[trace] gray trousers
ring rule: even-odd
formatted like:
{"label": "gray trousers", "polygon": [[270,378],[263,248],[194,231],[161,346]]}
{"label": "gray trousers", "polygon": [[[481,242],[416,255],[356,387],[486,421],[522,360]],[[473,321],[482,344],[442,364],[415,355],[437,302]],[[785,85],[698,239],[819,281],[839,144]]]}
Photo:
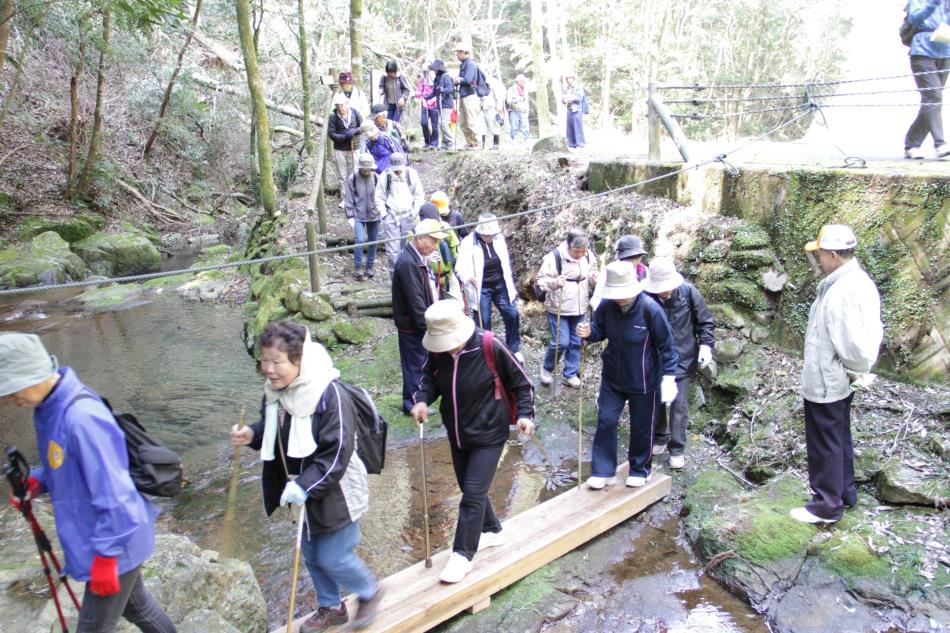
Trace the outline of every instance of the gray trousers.
{"label": "gray trousers", "polygon": [[341,200],[342,196],[343,187],[346,181],[354,172],[357,159],[357,151],[335,150],[333,151],[335,163],[340,184]]}
{"label": "gray trousers", "polygon": [[393,274],[396,261],[406,241],[405,235],[413,230],[415,223],[415,218],[411,213],[404,216],[399,217],[387,212],[382,218],[381,222],[382,234],[382,238],[387,240],[385,247],[388,269],[391,277]]}
{"label": "gray trousers", "polygon": [[683,455],[685,451],[687,436],[689,397],[690,376],[676,378],[677,393],[676,397],[670,405],[663,407],[656,417],[656,426],[654,436],[654,444],[668,444],[668,449],[671,456]]}
{"label": "gray trousers", "polygon": [[177,629],[162,608],[146,589],[141,576],[141,566],[119,576],[120,589],[118,593],[103,597],[93,594],[87,584],[78,619],[76,633],[114,633],[120,617],[123,617],[145,633],[177,633]]}
{"label": "gray trousers", "polygon": [[440,148],[445,149],[453,149],[455,144],[455,136],[452,127],[451,118],[452,108],[442,108],[440,116]]}
{"label": "gray trousers", "polygon": [[920,91],[921,104],[917,115],[907,132],[905,139],[905,149],[920,147],[929,133],[932,137],[935,148],[945,143],[942,122],[942,91],[946,83],[950,69],[950,59],[932,58],[914,55],[910,59],[911,71],[915,73],[931,71],[931,74],[915,75],[914,78]]}

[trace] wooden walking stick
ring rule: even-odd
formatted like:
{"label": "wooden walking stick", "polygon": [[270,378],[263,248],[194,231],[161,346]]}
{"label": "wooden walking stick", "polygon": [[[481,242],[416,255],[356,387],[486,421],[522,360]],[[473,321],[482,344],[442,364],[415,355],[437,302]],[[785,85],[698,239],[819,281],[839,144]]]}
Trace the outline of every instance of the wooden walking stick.
{"label": "wooden walking stick", "polygon": [[582,481],[582,454],[583,450],[582,445],[583,414],[584,400],[584,390],[586,345],[587,343],[586,338],[581,340],[580,361],[578,374],[580,381],[578,399],[578,449],[577,472],[577,485],[579,489]]}
{"label": "wooden walking stick", "polygon": [[423,511],[424,532],[425,564],[426,569],[432,567],[430,543],[429,506],[427,497],[426,468],[424,442],[424,435],[425,429],[424,424],[419,424],[419,438],[420,442],[419,446],[421,469],[421,484]]}
{"label": "wooden walking stick", "polygon": [[563,286],[558,289],[559,295],[556,323],[556,332],[555,336],[554,365],[552,371],[551,394],[552,396],[556,396],[557,373],[559,350],[560,328],[563,294]]}
{"label": "wooden walking stick", "polygon": [[297,528],[292,575],[292,580],[289,609],[286,633],[293,633],[295,601],[301,549],[303,528],[305,521],[306,504],[301,505]]}
{"label": "wooden walking stick", "polygon": [[[233,454],[228,494],[225,514],[223,523],[224,527],[224,537],[222,540],[221,553],[223,557],[229,557],[232,555],[233,543],[233,530],[236,511],[236,501],[241,465],[240,460],[242,447],[235,444]],[[246,411],[246,407],[242,407],[239,419],[238,428],[245,426]]]}

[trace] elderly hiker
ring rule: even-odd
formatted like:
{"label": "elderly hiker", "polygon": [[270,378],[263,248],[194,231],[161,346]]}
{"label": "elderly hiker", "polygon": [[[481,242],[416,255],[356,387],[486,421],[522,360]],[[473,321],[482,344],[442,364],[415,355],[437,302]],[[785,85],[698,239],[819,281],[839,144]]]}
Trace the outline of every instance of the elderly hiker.
{"label": "elderly hiker", "polygon": [[365,93],[354,85],[352,72],[346,72],[341,72],[338,77],[339,89],[335,94],[344,96],[348,103],[350,109],[357,112],[364,119],[369,115],[369,101]]}
{"label": "elderly hiker", "polygon": [[481,138],[481,148],[486,149],[488,136],[491,136],[492,143],[491,150],[499,150],[500,136],[504,121],[504,101],[506,93],[504,86],[494,77],[489,77],[486,82],[488,89],[488,94],[481,98],[481,108],[484,125],[484,131]]}
{"label": "elderly hiker", "polygon": [[950,147],[944,136],[942,117],[942,93],[950,73],[950,44],[943,41],[933,41],[931,37],[939,26],[950,22],[950,4],[945,0],[909,0],[906,5],[906,20],[915,30],[908,51],[910,66],[920,97],[920,109],[905,135],[904,154],[905,159],[924,159],[924,154],[921,146],[929,134],[933,140],[935,158],[950,157]]}
{"label": "elderly hiker", "polygon": [[566,239],[554,249],[545,255],[537,276],[537,285],[545,290],[545,307],[551,337],[540,373],[540,379],[543,385],[551,385],[554,378],[552,374],[559,356],[563,355],[565,359],[563,374],[565,383],[574,388],[580,387],[581,379],[578,375],[580,360],[580,339],[577,334],[577,326],[585,317],[590,295],[597,282],[597,261],[589,252],[589,238],[582,230],[575,228],[568,232]]}
{"label": "elderly hiker", "polygon": [[847,225],[834,224],[823,226],[816,240],[806,244],[805,251],[816,258],[825,278],[818,284],[816,300],[811,307],[805,336],[802,384],[809,481],[814,494],[806,506],[792,509],[791,517],[806,523],[829,523],[841,520],[845,507],[852,507],[857,501],[853,465],[854,458],[850,423],[853,394],[869,382],[869,372],[876,362],[883,337],[879,293],[874,283],[853,255],[858,241]]}
{"label": "elderly hiker", "polygon": [[477,93],[479,70],[472,57],[472,46],[470,40],[462,40],[456,46],[455,51],[457,58],[460,63],[459,76],[457,81],[458,87],[459,102],[457,106],[458,112],[458,126],[464,136],[466,143],[464,149],[475,150],[480,148],[479,139],[484,133],[480,98]]}
{"label": "elderly hiker", "polygon": [[365,138],[365,148],[373,157],[376,163],[376,173],[381,174],[387,170],[392,156],[396,154],[402,154],[402,149],[390,134],[381,133],[374,122],[370,121],[364,121],[361,127],[362,134]]}
{"label": "elderly hiker", "polygon": [[516,306],[517,294],[505,239],[495,214],[487,213],[479,216],[477,228],[461,242],[456,270],[471,297],[470,303],[473,310],[472,319],[482,329],[491,331],[491,305],[496,305],[505,325],[506,344],[520,363],[525,363],[520,351],[519,313]]}
{"label": "elderly hiker", "polygon": [[585,91],[582,87],[576,84],[576,77],[574,71],[570,71],[565,74],[565,86],[562,97],[562,102],[567,108],[566,133],[567,144],[569,148],[583,148],[585,144],[585,138],[583,128],[584,105],[586,101]]}
{"label": "elderly hiker", "polygon": [[364,243],[377,241],[379,232],[380,214],[376,206],[375,193],[378,177],[375,172],[376,164],[371,154],[365,152],[358,158],[357,171],[348,178],[343,187],[344,210],[355,235],[354,261],[355,275],[358,280],[375,275],[374,269],[377,247],[375,243],[368,245],[364,268]]}
{"label": "elderly hiker", "polygon": [[375,195],[376,207],[382,218],[383,237],[387,240],[385,248],[388,262],[388,268],[391,276],[401,249],[402,236],[408,234],[417,221],[418,213],[425,196],[420,177],[415,170],[407,165],[405,155],[401,153],[394,153],[390,158],[389,169],[378,178]]}
{"label": "elderly hiker", "polygon": [[674,337],[662,308],[641,290],[634,266],[628,262],[613,262],[607,266],[603,301],[594,314],[592,322],[580,323],[577,334],[591,342],[607,340],[607,345],[602,354],[603,365],[598,403],[598,422],[592,449],[591,474],[587,481],[588,488],[597,490],[612,482],[617,468],[617,430],[619,418],[625,405],[629,407],[630,423],[630,437],[628,449],[629,472],[626,481],[627,487],[640,487],[646,484],[651,474],[652,450],[654,422],[660,406],[673,402],[676,396],[676,374],[678,359]]}
{"label": "elderly hiker", "polygon": [[439,291],[442,297],[450,297],[462,302],[463,297],[460,283],[454,270],[458,255],[460,241],[452,226],[443,220],[440,216],[437,208],[432,202],[426,202],[420,207],[419,216],[419,221],[428,219],[438,222],[440,231],[446,234],[445,239],[440,240],[438,247],[428,258],[428,263],[438,281]]}
{"label": "elderly hiker", "polygon": [[[642,259],[646,252],[639,237],[634,235],[624,235],[617,242],[615,251],[616,261],[626,261],[632,263],[636,268],[638,281],[643,281],[647,275],[647,267],[642,263]],[[592,297],[590,301],[591,311],[596,310],[601,301],[605,279],[602,275],[598,280]]]}
{"label": "elderly hiker", "polygon": [[454,94],[455,89],[454,82],[443,60],[437,59],[428,66],[430,70],[435,72],[431,95],[437,99],[439,111],[439,140],[438,149],[443,150],[450,150],[454,148],[455,136],[452,126],[452,112],[455,107]]}
{"label": "elderly hiker", "polygon": [[400,121],[411,92],[409,82],[399,70],[398,63],[394,60],[389,60],[385,66],[385,74],[380,78],[379,87],[379,93],[380,101],[386,105],[388,119],[395,122]]}
{"label": "elderly hiker", "polygon": [[262,466],[261,480],[265,513],[269,516],[285,503],[305,507],[306,520],[301,547],[306,565],[317,593],[317,611],[301,626],[301,631],[313,633],[348,621],[349,616],[341,595],[341,586],[358,595],[357,610],[352,623],[354,628],[363,628],[373,620],[383,593],[376,579],[355,552],[360,540],[360,519],[368,509],[369,495],[366,469],[355,450],[357,414],[353,403],[336,380],[340,375],[325,349],[311,338],[306,327],[287,320],[269,323],[258,337],[257,344],[261,352],[260,369],[266,378],[259,422],[249,426],[233,425],[230,436],[232,444],[249,446],[260,451]]}
{"label": "elderly hiker", "polygon": [[60,368],[35,334],[1,333],[0,338],[0,394],[7,403],[32,410],[40,463],[23,483],[27,494],[21,499],[10,496],[11,505],[17,506],[47,492],[52,502],[57,534],[65,557],[63,572],[78,581],[87,583],[75,630],[81,633],[114,632],[121,616],[147,633],[174,633],[177,629],[144,585],[141,568],[154,548],[154,522],[160,510],[139,493],[130,475],[126,440],[107,404],[68,367]]}
{"label": "elderly hiker", "polygon": [[443,190],[436,190],[431,196],[430,201],[437,206],[441,218],[452,226],[460,239],[464,239],[470,233],[471,229],[466,227],[462,227],[466,222],[461,213],[457,210],[450,208],[448,195]]}
{"label": "elderly hiker", "polygon": [[360,127],[363,120],[360,114],[349,107],[348,101],[342,93],[338,93],[333,97],[334,112],[330,115],[327,125],[327,135],[333,141],[334,158],[341,189],[343,188],[347,180],[354,171],[359,151],[359,139],[362,133]]}
{"label": "elderly hiker", "polygon": [[[440,413],[448,435],[454,470],[462,494],[451,555],[439,578],[446,583],[460,582],[472,568],[476,552],[486,548],[503,545],[502,527],[487,496],[512,424],[516,424],[519,431],[530,436],[534,433],[534,394],[531,382],[512,352],[499,341],[477,329],[472,321],[464,315],[461,304],[452,300],[442,300],[425,311],[426,333],[421,342],[430,353],[411,414],[419,425],[424,424],[428,417],[428,406],[441,397]],[[512,408],[517,412],[512,420]]]}
{"label": "elderly hiker", "polygon": [[508,111],[509,129],[512,140],[528,140],[529,100],[528,102],[527,77],[523,74],[518,74],[513,85],[508,88],[506,95],[506,104]]}
{"label": "elderly hiker", "polygon": [[690,380],[698,368],[705,368],[712,360],[712,355],[714,320],[699,290],[685,280],[676,270],[672,259],[661,258],[653,260],[646,279],[643,283],[643,290],[663,308],[674,337],[678,360],[676,371],[676,399],[658,412],[652,451],[655,456],[669,449],[669,462],[671,469],[685,468],[685,452],[687,437]]}
{"label": "elderly hiker", "polygon": [[426,331],[425,311],[441,297],[436,276],[428,265],[428,257],[438,249],[439,242],[447,237],[436,220],[423,220],[414,228],[412,240],[404,246],[397,261],[392,281],[392,295],[393,317],[397,332],[402,376],[403,413],[408,416],[415,402],[413,395],[419,387],[426,358],[426,352],[421,341]]}

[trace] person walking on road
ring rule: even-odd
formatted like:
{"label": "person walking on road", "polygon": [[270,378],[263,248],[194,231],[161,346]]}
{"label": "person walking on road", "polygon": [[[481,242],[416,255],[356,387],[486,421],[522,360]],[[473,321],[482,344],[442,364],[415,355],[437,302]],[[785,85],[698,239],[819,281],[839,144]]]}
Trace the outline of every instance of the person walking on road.
{"label": "person walking on road", "polygon": [[343,190],[344,208],[348,221],[353,229],[355,237],[354,261],[356,280],[362,280],[364,276],[372,278],[375,274],[374,269],[377,248],[377,244],[370,244],[366,249],[365,269],[364,265],[364,243],[377,241],[379,232],[380,214],[376,206],[375,191],[379,176],[375,173],[376,164],[371,154],[365,153],[358,158],[357,170],[346,182]]}
{"label": "person walking on road", "polygon": [[126,439],[109,408],[92,389],[81,382],[73,369],[59,366],[35,334],[1,333],[0,338],[0,395],[6,403],[32,410],[40,463],[22,483],[26,493],[22,500],[10,494],[10,503],[20,510],[20,504],[48,492],[51,501],[58,537],[65,557],[63,573],[86,585],[75,631],[79,633],[113,632],[122,616],[145,633],[175,633],[176,627],[145,586],[141,567],[153,553],[157,507],[139,492],[130,475]]}
{"label": "person walking on road", "polygon": [[576,83],[576,78],[573,71],[569,71],[565,76],[565,88],[563,92],[562,101],[567,108],[566,131],[567,144],[569,148],[583,148],[586,144],[583,127],[583,119],[586,97],[584,89]]}
{"label": "person walking on road", "polygon": [[376,163],[376,173],[381,174],[387,170],[390,164],[392,157],[397,154],[402,155],[402,148],[398,146],[397,141],[389,134],[381,132],[373,121],[364,121],[361,127],[362,136],[365,137],[365,145],[366,151],[372,155]]}
{"label": "person walking on road", "polygon": [[456,56],[461,64],[457,81],[459,98],[458,111],[458,126],[464,136],[466,143],[466,149],[473,150],[480,149],[479,140],[485,133],[480,98],[477,92],[479,70],[471,55],[472,51],[471,41],[463,40],[456,45]]}
{"label": "person walking on road", "polygon": [[690,380],[698,368],[705,368],[712,362],[712,355],[714,320],[699,290],[685,280],[676,270],[672,259],[661,258],[652,260],[647,278],[643,283],[643,290],[663,308],[673,334],[679,361],[676,370],[676,399],[658,412],[652,453],[656,455],[669,449],[669,464],[672,469],[681,469],[685,467],[685,453],[687,437]]}
{"label": "person walking on road", "polygon": [[[481,98],[481,104],[482,116],[485,130],[481,138],[481,149],[488,147],[493,150],[499,150],[500,138],[504,121],[504,107],[505,89],[498,79],[492,77],[486,80],[488,93]],[[489,135],[491,138],[492,146],[487,145]]]}
{"label": "person walking on road", "polygon": [[806,523],[832,523],[841,519],[845,508],[854,506],[857,500],[853,465],[854,461],[851,427],[851,409],[854,393],[866,387],[872,377],[869,373],[877,359],[883,336],[879,294],[875,283],[861,267],[853,254],[858,240],[847,225],[833,224],[822,226],[817,239],[805,245],[805,252],[817,258],[818,266],[826,276],[818,285],[816,298],[811,307],[805,336],[802,386],[809,481],[814,495],[805,506],[791,509],[791,517]]}
{"label": "person walking on road", "polygon": [[398,63],[394,60],[389,60],[385,66],[385,74],[380,78],[379,87],[380,102],[386,105],[388,119],[396,123],[400,122],[407,102],[411,93],[409,82],[399,70]]}
{"label": "person walking on road", "polygon": [[527,140],[529,131],[528,121],[529,107],[527,84],[527,77],[523,74],[518,74],[513,85],[508,88],[506,96],[510,133],[512,140]]}
{"label": "person walking on road", "polygon": [[348,621],[349,614],[341,593],[342,587],[357,595],[357,611],[351,624],[358,629],[367,626],[374,618],[383,594],[375,577],[355,552],[360,540],[360,520],[369,508],[369,492],[366,468],[355,451],[357,415],[354,405],[337,381],[339,374],[326,350],[311,338],[306,327],[287,320],[269,323],[258,337],[257,343],[261,353],[260,369],[266,378],[260,420],[249,426],[234,425],[229,436],[234,446],[248,446],[260,452],[262,467],[261,481],[265,512],[269,516],[285,503],[305,508],[305,523],[301,545],[305,563],[317,593],[317,611],[300,626],[303,633],[315,633]]}
{"label": "person walking on road", "polygon": [[391,276],[402,247],[403,236],[407,235],[416,224],[419,210],[424,201],[425,195],[419,175],[412,167],[407,166],[405,156],[401,153],[394,153],[390,158],[389,169],[378,178],[375,194],[376,208],[381,215],[383,238],[387,240],[385,247],[390,274]]}
{"label": "person walking on road", "polygon": [[[448,436],[454,470],[462,494],[451,555],[439,578],[444,583],[459,583],[472,570],[475,553],[487,548],[505,545],[501,525],[487,495],[513,423],[519,432],[534,435],[534,392],[530,379],[507,346],[493,338],[486,338],[464,314],[460,302],[443,299],[425,311],[426,332],[422,342],[428,352],[428,358],[412,412],[415,421],[420,425],[428,421],[428,406],[441,397],[440,414]],[[511,395],[517,416],[513,420],[505,394]],[[493,356],[494,369],[489,366],[488,354]],[[482,349],[489,344],[492,350]]]}
{"label": "person walking on road", "polygon": [[416,88],[416,98],[420,103],[420,124],[423,134],[424,148],[438,149],[439,144],[439,127],[440,109],[438,98],[433,95],[433,82],[431,70],[423,70]]}
{"label": "person walking on road", "polygon": [[587,481],[588,488],[597,490],[612,482],[617,468],[617,430],[619,418],[625,405],[629,407],[630,423],[630,437],[628,449],[629,472],[626,481],[627,487],[642,487],[649,479],[652,468],[653,429],[659,407],[672,402],[676,396],[676,371],[679,360],[673,335],[662,308],[641,290],[634,266],[627,262],[613,262],[607,266],[603,301],[595,312],[592,322],[580,323],[577,334],[591,342],[608,340],[602,355],[603,364],[600,393],[598,397],[598,422],[592,449],[591,475]]}
{"label": "person walking on road", "polygon": [[937,27],[950,21],[950,3],[946,0],[909,0],[906,9],[906,19],[916,30],[909,48],[910,65],[920,96],[920,108],[905,137],[904,148],[904,157],[908,159],[924,159],[924,154],[921,146],[928,135],[932,137],[936,159],[950,155],[950,146],[945,141],[942,119],[942,93],[950,71],[950,44],[932,41],[931,36]]}
{"label": "person walking on road", "polygon": [[348,101],[342,93],[338,93],[333,99],[334,110],[329,117],[327,133],[333,144],[333,153],[340,185],[342,189],[350,176],[354,173],[358,155],[361,132],[362,117],[358,112],[349,108]]}

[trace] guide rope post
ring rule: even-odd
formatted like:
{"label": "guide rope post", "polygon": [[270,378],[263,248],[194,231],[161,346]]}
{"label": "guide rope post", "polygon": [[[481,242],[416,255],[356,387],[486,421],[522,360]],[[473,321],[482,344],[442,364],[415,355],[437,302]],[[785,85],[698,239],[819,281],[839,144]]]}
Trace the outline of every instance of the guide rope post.
{"label": "guide rope post", "polygon": [[315,293],[320,291],[321,285],[317,253],[318,251],[316,233],[316,223],[311,219],[305,222],[307,246],[308,250],[308,264],[311,292]]}

